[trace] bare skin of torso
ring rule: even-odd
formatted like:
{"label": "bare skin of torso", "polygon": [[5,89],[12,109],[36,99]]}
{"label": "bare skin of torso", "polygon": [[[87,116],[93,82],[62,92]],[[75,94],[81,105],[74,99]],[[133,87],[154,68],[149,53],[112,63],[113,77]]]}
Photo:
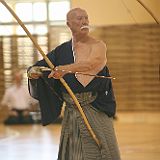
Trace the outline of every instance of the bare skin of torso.
{"label": "bare skin of torso", "polygon": [[80,59],[80,62],[82,60],[86,60],[87,57],[87,60],[92,53],[92,48],[95,46],[93,45],[99,42],[95,40],[92,40],[92,41],[84,43],[83,42],[79,42],[75,43],[74,47],[73,48],[73,49],[75,53],[77,63]]}
{"label": "bare skin of torso", "polygon": [[[73,41],[73,48],[75,56],[75,62],[72,64],[67,65],[57,66],[54,71],[53,70],[49,76],[49,78],[54,77],[52,78],[58,79],[64,76],[68,72],[63,72],[63,70],[68,71],[70,71],[74,73],[79,72],[83,73],[96,74],[105,66],[107,61],[106,54],[106,46],[104,42],[97,40],[89,36],[88,35],[85,41],[84,38],[81,40],[77,41]],[[85,87],[91,82],[94,77],[92,76],[83,75],[79,74],[75,74],[78,81]],[[74,40],[74,36],[73,39]]]}
{"label": "bare skin of torso", "polygon": [[[93,65],[92,68],[88,68],[88,70],[84,71],[83,72],[83,73],[96,74],[103,68],[106,62],[106,59],[104,54],[98,53],[93,52],[99,50],[100,44],[101,46],[102,41],[99,41],[92,38],[90,38],[89,41],[84,43],[82,42],[75,43],[74,47],[73,47],[75,59],[75,64],[78,64],[82,62],[88,62],[92,60]],[[94,77],[85,75],[77,74],[76,75],[77,80],[85,87],[86,86],[87,86]],[[101,61],[98,65],[96,62],[97,55],[101,60]],[[103,56],[102,57],[102,58],[99,57]],[[95,66],[94,64],[95,62]]]}

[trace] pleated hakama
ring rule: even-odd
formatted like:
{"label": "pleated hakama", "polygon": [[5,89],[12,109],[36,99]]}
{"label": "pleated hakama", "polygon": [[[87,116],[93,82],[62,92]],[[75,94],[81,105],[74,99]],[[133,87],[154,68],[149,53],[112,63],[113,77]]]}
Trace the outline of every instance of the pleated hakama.
{"label": "pleated hakama", "polygon": [[66,104],[64,116],[62,124],[62,128],[61,135],[59,150],[58,160],[120,160],[120,156],[116,138],[115,133],[113,126],[112,118],[109,118],[105,113],[100,111],[93,107],[90,103],[94,101],[96,98],[96,94],[93,95],[92,92],[86,92],[82,93],[77,93],[76,96],[81,105],[82,108],[91,126],[91,127],[99,140],[101,144],[101,148],[99,148],[89,132],[78,110],[73,101],[69,95],[70,94],[63,94],[63,97],[66,102]]}

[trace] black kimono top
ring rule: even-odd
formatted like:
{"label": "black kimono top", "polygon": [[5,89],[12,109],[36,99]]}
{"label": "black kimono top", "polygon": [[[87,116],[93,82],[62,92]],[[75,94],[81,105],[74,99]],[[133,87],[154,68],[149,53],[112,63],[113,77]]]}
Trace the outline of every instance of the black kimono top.
{"label": "black kimono top", "polygon": [[[52,78],[47,78],[49,73],[45,72],[42,78],[36,79],[28,79],[28,83],[29,91],[32,97],[37,99],[39,101],[40,105],[41,112],[42,118],[42,125],[46,125],[53,122],[59,115],[60,114],[63,101],[62,92],[67,92],[63,85],[61,84],[59,80],[56,80]],[[63,78],[69,86],[73,92],[73,93],[90,92],[97,93],[97,97],[95,101],[91,103],[92,106],[104,112],[110,117],[114,116],[116,111],[116,103],[113,91],[111,79],[97,78],[96,77],[85,87],[78,81],[74,74],[66,74]],[[47,56],[55,66],[69,64],[74,63],[74,59],[72,49],[71,41],[69,41],[64,43],[57,47],[49,53],[48,52]],[[107,66],[106,66],[96,75],[105,76],[110,76],[109,73]],[[44,66],[48,67],[48,65],[45,61],[44,59],[43,59],[34,64],[34,66]]]}

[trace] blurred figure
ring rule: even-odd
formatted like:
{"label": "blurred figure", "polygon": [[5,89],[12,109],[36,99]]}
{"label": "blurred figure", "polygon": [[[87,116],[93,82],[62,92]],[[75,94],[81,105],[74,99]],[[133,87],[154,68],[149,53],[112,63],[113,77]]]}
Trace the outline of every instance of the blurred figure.
{"label": "blurred figure", "polygon": [[30,116],[29,112],[31,105],[36,103],[36,100],[35,100],[30,96],[28,92],[27,87],[25,87],[22,83],[23,78],[22,71],[19,69],[18,69],[13,72],[13,85],[6,89],[5,93],[2,99],[1,104],[3,106],[7,106],[9,109],[9,117],[3,122],[6,124],[26,124],[33,123],[33,121],[31,115]]}

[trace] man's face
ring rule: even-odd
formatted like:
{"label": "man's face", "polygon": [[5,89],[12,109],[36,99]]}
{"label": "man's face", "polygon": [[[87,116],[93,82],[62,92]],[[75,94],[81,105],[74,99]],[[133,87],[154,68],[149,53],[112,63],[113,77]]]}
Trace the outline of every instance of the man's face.
{"label": "man's face", "polygon": [[88,16],[85,10],[78,9],[74,9],[76,10],[71,11],[69,15],[68,16],[67,24],[71,30],[73,34],[88,34],[89,30],[89,23]]}

